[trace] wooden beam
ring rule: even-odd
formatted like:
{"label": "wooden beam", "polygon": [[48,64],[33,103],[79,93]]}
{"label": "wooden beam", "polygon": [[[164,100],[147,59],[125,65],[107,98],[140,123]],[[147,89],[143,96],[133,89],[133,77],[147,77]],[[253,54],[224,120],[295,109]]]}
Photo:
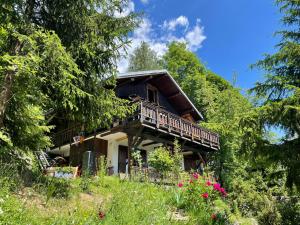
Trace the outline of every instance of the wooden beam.
{"label": "wooden beam", "polygon": [[185,115],[186,114],[194,111],[194,109],[192,108],[190,108],[186,110],[182,112],[181,111],[181,115]]}
{"label": "wooden beam", "polygon": [[117,141],[121,141],[127,139],[127,136],[122,137],[115,140]]}
{"label": "wooden beam", "polygon": [[169,100],[181,95],[181,91],[180,93],[179,91],[169,96],[166,97],[169,99]]}
{"label": "wooden beam", "polygon": [[148,143],[141,145],[144,147],[156,144],[158,144],[158,142],[154,141],[152,141]]}
{"label": "wooden beam", "polygon": [[128,139],[128,157],[127,155],[128,159],[128,175],[130,175],[131,165],[132,163],[131,160],[132,162],[131,158],[131,154],[133,146],[132,147],[133,141],[133,136],[129,135],[127,135]]}

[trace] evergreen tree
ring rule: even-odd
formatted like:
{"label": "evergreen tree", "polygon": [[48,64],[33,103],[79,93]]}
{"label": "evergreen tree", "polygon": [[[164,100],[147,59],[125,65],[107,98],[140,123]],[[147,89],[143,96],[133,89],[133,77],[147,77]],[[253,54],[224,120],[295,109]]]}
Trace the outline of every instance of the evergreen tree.
{"label": "evergreen tree", "polygon": [[267,55],[255,65],[263,70],[267,73],[265,82],[257,83],[252,90],[262,102],[262,106],[256,110],[252,117],[256,117],[259,122],[259,126],[278,126],[284,130],[287,134],[281,144],[265,144],[263,148],[258,150],[266,156],[271,162],[275,163],[279,166],[284,166],[288,175],[287,183],[290,187],[294,184],[300,187],[300,133],[300,1],[296,0],[277,0],[281,11],[284,15],[282,21],[286,29],[276,33],[282,37],[280,42],[277,46],[278,50],[274,55]]}
{"label": "evergreen tree", "polygon": [[34,0],[3,0],[0,6],[0,83],[1,90],[0,97],[0,148],[11,149],[35,150],[50,145],[50,139],[45,135],[51,128],[76,123],[85,123],[86,127],[93,128],[110,124],[114,117],[124,117],[130,110],[125,101],[116,97],[112,87],[115,83],[116,71],[116,60],[120,55],[120,51],[125,48],[128,42],[128,33],[136,24],[136,16],[132,14],[121,17],[117,15],[125,9],[128,1],[124,0],[85,0],[81,1],[57,0],[38,1]]}
{"label": "evergreen tree", "polygon": [[130,55],[128,72],[129,71],[141,71],[150,70],[161,69],[160,61],[157,56],[156,52],[151,49],[149,45],[145,42],[142,42],[141,45],[134,50],[133,54]]}

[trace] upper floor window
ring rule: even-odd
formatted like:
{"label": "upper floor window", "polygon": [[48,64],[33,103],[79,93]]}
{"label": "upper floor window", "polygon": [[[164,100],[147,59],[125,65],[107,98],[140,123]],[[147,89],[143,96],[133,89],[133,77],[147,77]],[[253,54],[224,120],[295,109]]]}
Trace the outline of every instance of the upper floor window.
{"label": "upper floor window", "polygon": [[147,98],[149,102],[152,102],[157,104],[159,103],[158,96],[158,90],[154,87],[150,85],[147,85]]}

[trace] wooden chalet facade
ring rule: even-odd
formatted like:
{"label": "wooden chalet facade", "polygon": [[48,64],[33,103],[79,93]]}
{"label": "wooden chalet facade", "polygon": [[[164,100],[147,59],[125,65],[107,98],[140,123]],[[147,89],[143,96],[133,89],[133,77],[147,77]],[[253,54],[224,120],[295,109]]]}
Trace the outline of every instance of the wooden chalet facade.
{"label": "wooden chalet facade", "polygon": [[55,146],[48,152],[54,154],[59,154],[69,159],[70,166],[79,166],[82,162],[83,152],[88,151],[94,152],[95,156],[105,155],[112,174],[116,174],[125,171],[126,162],[132,164],[131,151],[135,149],[140,149],[143,160],[144,166],[147,166],[147,157],[150,151],[154,151],[156,147],[163,145],[172,146],[176,137],[182,147],[184,158],[183,167],[187,170],[195,167],[196,161],[201,158],[205,160],[205,154],[209,151],[215,151],[220,148],[219,141],[219,135],[206,129],[201,127],[201,122],[204,118],[188,98],[175,81],[166,70],[156,70],[154,71],[145,71],[122,74],[117,78],[117,85],[115,90],[118,97],[123,98],[130,99],[138,105],[136,112],[132,115],[122,121],[116,121],[112,124],[111,129],[106,130],[100,129],[92,134],[88,135],[77,144],[74,143],[73,137],[78,136],[78,130],[74,129],[63,130],[53,135],[53,139]]}

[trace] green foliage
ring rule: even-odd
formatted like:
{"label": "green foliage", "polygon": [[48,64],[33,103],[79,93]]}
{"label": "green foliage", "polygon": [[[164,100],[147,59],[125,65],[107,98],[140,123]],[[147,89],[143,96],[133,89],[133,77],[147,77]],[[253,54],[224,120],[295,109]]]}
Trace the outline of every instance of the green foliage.
{"label": "green foliage", "polygon": [[208,179],[207,180],[200,176],[196,173],[194,173],[192,179],[188,181],[179,183],[178,188],[175,192],[176,202],[177,207],[182,208],[188,211],[192,216],[196,224],[229,224],[228,215],[230,212],[230,208],[225,201],[226,195],[225,189],[221,189],[220,185],[213,182]]}
{"label": "green foliage", "polygon": [[160,69],[162,68],[161,63],[157,56],[155,51],[151,50],[150,46],[146,42],[142,42],[141,45],[134,50],[133,54],[130,55],[128,72],[129,71],[136,71],[151,70]]}
{"label": "green foliage", "polygon": [[287,184],[291,189],[295,185],[299,190],[300,184],[300,168],[298,163],[300,155],[299,151],[300,145],[300,93],[300,33],[299,29],[300,23],[299,15],[300,7],[300,2],[292,0],[276,0],[277,4],[280,6],[280,10],[283,14],[282,20],[285,29],[276,33],[282,37],[280,42],[277,46],[278,51],[272,55],[268,54],[261,60],[256,63],[253,67],[258,67],[266,73],[266,78],[264,82],[259,82],[251,91],[256,94],[262,104],[255,112],[255,117],[260,126],[276,126],[282,128],[287,134],[280,144],[267,143],[261,147],[262,154],[271,162],[279,166],[283,166],[286,170],[287,178]]}
{"label": "green foliage", "polygon": [[181,174],[182,170],[183,157],[181,148],[177,139],[174,142],[173,154],[172,157],[173,161],[173,165],[172,172],[176,179],[177,179],[177,181],[180,176],[180,172]]}
{"label": "green foliage", "polygon": [[149,165],[155,169],[159,172],[163,174],[172,170],[174,163],[173,157],[171,156],[170,152],[167,148],[163,147],[160,147],[149,153],[148,161]]}
{"label": "green foliage", "polygon": [[104,184],[104,178],[107,174],[107,164],[106,159],[104,155],[101,155],[98,159],[98,165],[97,178],[98,176],[100,186],[103,186]]}
{"label": "green foliage", "polygon": [[52,178],[48,178],[46,184],[46,199],[47,197],[46,203],[51,197],[62,198],[68,198],[70,193],[70,182],[68,179],[58,178],[50,177]]}
{"label": "green foliage", "polygon": [[115,117],[123,118],[133,110],[127,105],[127,101],[117,98],[113,89],[115,82],[116,67],[115,63],[121,52],[128,44],[128,33],[133,29],[137,22],[136,15],[118,16],[117,12],[122,13],[129,1],[123,0],[108,0],[71,2],[67,1],[5,1],[0,4],[0,85],[1,89],[0,98],[0,144],[7,150],[37,150],[52,145],[47,135],[54,126],[58,129],[68,124],[85,123],[87,129],[108,126]]}
{"label": "green foliage", "polygon": [[282,224],[285,225],[293,225],[299,223],[300,215],[300,200],[295,197],[290,197],[292,198],[283,199],[280,203],[278,208],[282,216]]}
{"label": "green foliage", "polygon": [[272,189],[267,186],[262,177],[259,173],[253,173],[252,178],[246,181],[241,177],[236,177],[233,182],[232,185],[234,191],[229,196],[229,199],[239,206],[237,211],[248,217],[255,217],[262,224],[281,224],[281,215],[277,207],[277,203],[272,194]]}
{"label": "green foliage", "polygon": [[210,166],[214,171],[216,176],[230,189],[231,180],[244,168],[245,162],[241,158],[239,153],[244,144],[243,139],[245,131],[240,129],[240,121],[252,107],[250,103],[245,97],[240,94],[239,90],[235,88],[221,77],[206,69],[204,65],[200,61],[195,54],[189,51],[184,44],[175,42],[170,45],[164,58],[166,67],[195,105],[204,115],[206,121],[201,123],[201,125],[217,132],[220,134],[220,138],[221,150],[210,155]]}

